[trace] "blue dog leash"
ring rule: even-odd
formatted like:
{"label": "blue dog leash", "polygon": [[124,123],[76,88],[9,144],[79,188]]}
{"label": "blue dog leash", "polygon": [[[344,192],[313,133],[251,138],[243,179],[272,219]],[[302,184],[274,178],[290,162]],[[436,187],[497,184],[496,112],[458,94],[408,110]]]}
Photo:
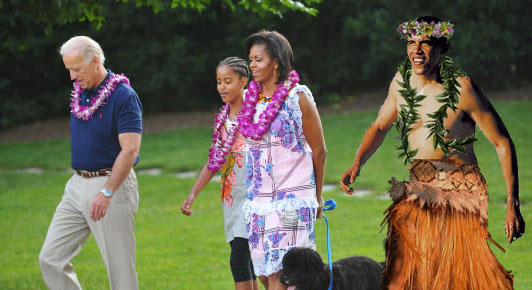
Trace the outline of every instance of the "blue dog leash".
{"label": "blue dog leash", "polygon": [[[332,290],[333,280],[333,270],[332,266],[331,249],[330,240],[329,225],[328,220],[325,214],[321,214],[324,219],[326,223],[327,228],[326,232],[327,244],[328,264],[329,264],[330,274],[331,275],[330,282],[328,289],[328,290]],[[335,209],[337,204],[336,203],[333,199],[331,199],[324,202],[323,212]]]}

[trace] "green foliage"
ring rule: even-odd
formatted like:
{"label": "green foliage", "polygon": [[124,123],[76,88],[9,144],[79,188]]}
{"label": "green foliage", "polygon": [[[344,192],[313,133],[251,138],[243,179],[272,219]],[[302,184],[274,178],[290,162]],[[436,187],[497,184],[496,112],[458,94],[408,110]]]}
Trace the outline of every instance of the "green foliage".
{"label": "green foliage", "polygon": [[335,93],[333,93],[325,95],[325,98],[327,102],[327,104],[337,104],[339,103],[341,99],[340,95],[339,95]]}
{"label": "green foliage", "polygon": [[433,136],[433,145],[435,150],[438,146],[445,154],[449,154],[452,149],[465,153],[465,145],[472,143],[477,140],[474,135],[463,138],[445,140],[447,132],[444,126],[444,121],[447,117],[447,109],[449,108],[456,112],[456,106],[459,101],[459,89],[460,85],[457,78],[464,75],[463,71],[459,68],[455,66],[452,58],[447,56],[442,56],[440,60],[440,75],[443,81],[444,92],[436,97],[438,102],[443,105],[435,112],[427,115],[432,119],[426,127],[429,128],[429,136]]}
{"label": "green foliage", "polygon": [[[90,0],[55,0],[47,1],[31,0],[27,1],[9,0],[2,0],[0,3],[0,8],[13,9],[25,14],[23,17],[39,25],[44,25],[44,29],[47,34],[51,32],[53,27],[78,22],[87,22],[99,29],[106,20],[106,17],[103,12],[108,7],[104,1]],[[271,0],[258,1],[254,0],[242,0],[237,2],[237,5],[256,13],[264,13],[266,12],[281,15],[289,11],[299,11],[313,15],[317,15],[317,10],[309,6],[320,3],[322,0],[305,0],[301,1]],[[120,3],[133,3],[138,7],[150,7],[155,14],[168,9],[187,8],[199,11],[203,11],[212,4],[210,0],[114,0]],[[221,1],[222,5],[234,10],[236,7],[232,0]]]}
{"label": "green foliage", "polygon": [[412,150],[410,149],[408,135],[410,131],[412,131],[411,125],[415,124],[419,118],[419,114],[416,108],[420,106],[420,102],[426,98],[426,95],[417,95],[417,89],[412,87],[410,83],[410,78],[412,73],[411,68],[411,64],[409,58],[406,58],[404,62],[399,66],[398,70],[401,75],[402,81],[397,81],[402,88],[399,92],[407,104],[400,104],[401,109],[398,113],[397,120],[395,124],[398,132],[398,138],[401,142],[401,144],[395,148],[401,152],[398,157],[403,160],[405,164],[409,163],[417,153],[419,149]]}
{"label": "green foliage", "polygon": [[[340,0],[328,1],[248,0],[244,1],[168,0],[81,1],[69,0],[29,1],[0,0],[0,48],[3,52],[0,56],[0,129],[53,117],[68,115],[68,97],[71,85],[57,51],[62,42],[75,35],[89,35],[101,44],[107,57],[107,66],[116,72],[127,74],[142,100],[146,114],[164,111],[182,111],[217,107],[221,104],[215,88],[214,69],[218,61],[232,55],[247,58],[242,49],[242,41],[250,34],[264,28],[278,30],[290,40],[295,56],[295,66],[302,78],[302,82],[310,86],[318,103],[327,102],[326,95],[350,95],[388,85],[405,54],[406,44],[395,30],[400,23],[424,15],[434,15],[455,24],[455,33],[451,41],[450,55],[482,88],[505,87],[531,82],[532,66],[530,33],[532,9],[527,0],[491,1],[478,5],[474,0],[459,0],[450,5],[446,0],[400,2],[387,0],[363,1]],[[320,11],[316,16],[300,12],[298,2]]]}
{"label": "green foliage", "polygon": [[55,26],[60,26],[76,22],[85,22],[92,23],[96,28],[100,28],[104,20],[102,13],[102,7],[97,0],[87,0],[81,1],[77,0],[52,0],[48,1],[34,0],[21,1],[15,0],[0,0],[0,7],[2,10],[2,17],[7,16],[13,25],[17,21],[22,20],[37,24],[48,35]]}

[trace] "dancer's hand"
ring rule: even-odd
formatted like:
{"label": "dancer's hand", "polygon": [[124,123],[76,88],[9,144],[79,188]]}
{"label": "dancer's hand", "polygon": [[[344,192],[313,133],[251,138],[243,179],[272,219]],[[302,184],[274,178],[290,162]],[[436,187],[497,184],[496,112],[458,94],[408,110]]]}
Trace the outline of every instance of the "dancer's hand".
{"label": "dancer's hand", "polygon": [[520,212],[519,203],[512,200],[508,200],[508,207],[505,221],[505,225],[506,235],[508,240],[510,244],[519,238],[524,234],[525,230],[525,223],[523,218]]}
{"label": "dancer's hand", "polygon": [[184,200],[182,205],[181,208],[182,213],[188,216],[192,215],[193,212],[192,212],[191,208],[195,198],[195,195],[191,194],[187,197],[188,198]]}
{"label": "dancer's hand", "polygon": [[353,183],[358,176],[360,172],[360,166],[357,164],[353,164],[342,176],[340,182],[340,188],[345,192],[348,194],[352,195],[354,192],[354,190],[348,186]]}

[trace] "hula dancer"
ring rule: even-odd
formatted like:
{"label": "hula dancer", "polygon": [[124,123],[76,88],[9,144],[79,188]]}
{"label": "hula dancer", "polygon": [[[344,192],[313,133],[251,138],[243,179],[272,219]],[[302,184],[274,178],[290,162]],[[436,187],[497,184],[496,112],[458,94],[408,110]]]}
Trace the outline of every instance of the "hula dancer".
{"label": "hula dancer", "polygon": [[524,233],[525,225],[519,209],[518,169],[515,149],[512,140],[501,119],[481,89],[455,67],[451,58],[445,55],[449,47],[448,40],[454,32],[452,24],[430,16],[425,16],[399,26],[398,32],[408,40],[407,49],[408,56],[399,69],[390,86],[388,96],[380,110],[377,118],[365,134],[352,165],[341,177],[341,188],[348,193],[354,193],[349,186],[359,174],[361,167],[379,147],[388,131],[395,121],[401,143],[398,147],[405,162],[410,164],[410,182],[390,181],[392,188],[390,193],[393,203],[387,210],[385,221],[388,226],[387,259],[383,279],[383,289],[513,289],[513,276],[501,265],[488,247],[487,239],[500,247],[491,238],[487,230],[488,196],[486,183],[479,169],[473,147],[476,124],[496,149],[507,188],[508,206],[505,222],[507,237],[510,243]]}

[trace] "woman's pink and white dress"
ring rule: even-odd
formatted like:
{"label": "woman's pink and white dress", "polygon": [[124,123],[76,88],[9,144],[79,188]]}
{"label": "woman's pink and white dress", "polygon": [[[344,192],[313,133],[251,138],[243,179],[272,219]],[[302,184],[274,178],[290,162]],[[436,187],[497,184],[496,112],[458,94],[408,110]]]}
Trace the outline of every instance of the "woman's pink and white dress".
{"label": "woman's pink and white dress", "polygon": [[[303,92],[312,99],[312,94],[306,86],[296,85],[290,92],[278,114],[261,140],[257,141],[246,138],[246,183],[248,200],[243,206],[247,222],[248,236],[251,255],[256,275],[263,275],[267,276],[282,270],[282,259],[286,252],[293,247],[304,247],[315,248],[315,231],[314,226],[318,204],[316,198],[316,188],[312,158],[312,151],[305,138],[302,126],[302,115],[299,105],[299,92]],[[263,101],[256,105],[257,112],[254,117],[255,123],[260,113],[265,110],[269,102]]]}

